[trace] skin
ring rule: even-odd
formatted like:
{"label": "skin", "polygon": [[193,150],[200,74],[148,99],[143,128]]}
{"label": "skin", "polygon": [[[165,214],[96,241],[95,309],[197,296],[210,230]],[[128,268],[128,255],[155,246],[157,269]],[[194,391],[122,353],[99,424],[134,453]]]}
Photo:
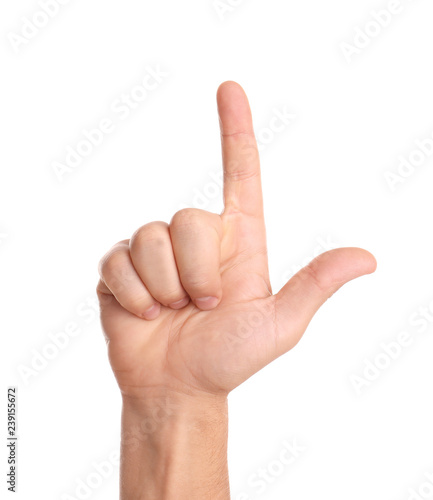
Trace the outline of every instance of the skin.
{"label": "skin", "polygon": [[186,209],[176,213],[170,222],[151,222],[138,229],[130,239],[119,242],[102,258],[99,268],[101,278],[97,287],[101,308],[101,320],[107,343],[110,361],[122,395],[121,500],[152,499],[230,499],[227,466],[227,394],[266,365],[296,345],[318,308],[347,281],[375,271],[377,262],[369,252],[358,248],[341,248],[321,254],[296,275],[276,294],[272,293],[269,277],[258,150],[254,135],[250,108],[244,91],[236,82],[222,83],[217,92],[224,173],[224,212],[220,215],[196,209]]}

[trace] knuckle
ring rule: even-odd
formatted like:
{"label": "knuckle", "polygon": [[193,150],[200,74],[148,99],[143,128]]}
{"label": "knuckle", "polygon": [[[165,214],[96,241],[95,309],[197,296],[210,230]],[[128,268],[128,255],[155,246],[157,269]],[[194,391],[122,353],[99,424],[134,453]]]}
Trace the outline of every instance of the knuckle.
{"label": "knuckle", "polygon": [[323,273],[321,273],[318,265],[318,261],[315,259],[303,269],[306,275],[312,282],[317,289],[322,293],[328,293],[330,286],[329,280],[325,277]]}
{"label": "knuckle", "polygon": [[225,169],[224,174],[226,178],[234,182],[244,182],[252,179],[260,175],[258,171],[253,171],[248,167],[234,167],[230,169]]}
{"label": "knuckle", "polygon": [[187,208],[181,210],[174,214],[171,221],[171,225],[177,228],[181,228],[184,227],[188,228],[199,225],[203,221],[204,213],[201,209]]}
{"label": "knuckle", "polygon": [[120,275],[125,268],[127,262],[125,250],[118,249],[110,252],[103,257],[100,262],[99,268],[101,276],[106,278],[115,276]]}
{"label": "knuckle", "polygon": [[212,283],[208,276],[207,276],[202,273],[198,273],[195,271],[188,271],[183,273],[181,278],[183,283],[190,288],[201,290],[212,288]]}
{"label": "knuckle", "polygon": [[146,224],[135,231],[131,238],[130,243],[131,248],[139,246],[151,244],[160,247],[166,243],[167,223],[157,221]]}
{"label": "knuckle", "polygon": [[154,301],[151,297],[144,296],[141,294],[134,296],[130,296],[125,303],[124,307],[131,312],[138,315],[140,314],[150,307],[151,307]]}
{"label": "knuckle", "polygon": [[162,291],[164,292],[156,293],[154,294],[155,298],[161,303],[165,305],[171,304],[176,302],[184,298],[185,297],[185,293],[180,291]]}

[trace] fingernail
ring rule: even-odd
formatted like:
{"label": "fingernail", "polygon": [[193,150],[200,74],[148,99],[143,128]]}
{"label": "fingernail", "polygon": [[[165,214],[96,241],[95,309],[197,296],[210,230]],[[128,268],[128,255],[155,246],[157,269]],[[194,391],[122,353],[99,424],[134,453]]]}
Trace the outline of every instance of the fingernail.
{"label": "fingernail", "polygon": [[196,305],[201,309],[206,310],[212,309],[218,304],[219,300],[217,297],[209,296],[207,297],[199,298],[195,300]]}
{"label": "fingernail", "polygon": [[178,309],[182,308],[188,304],[189,302],[189,297],[186,297],[182,299],[171,304],[169,304],[169,307],[173,309]]}
{"label": "fingernail", "polygon": [[156,303],[148,309],[143,313],[143,318],[147,320],[152,320],[156,318],[159,315],[160,311],[160,304],[158,303]]}

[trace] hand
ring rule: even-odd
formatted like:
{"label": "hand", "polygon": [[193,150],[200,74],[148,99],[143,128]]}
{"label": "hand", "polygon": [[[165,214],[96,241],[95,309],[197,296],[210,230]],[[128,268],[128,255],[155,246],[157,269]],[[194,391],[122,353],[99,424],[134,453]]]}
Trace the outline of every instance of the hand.
{"label": "hand", "polygon": [[217,98],[220,121],[224,175],[224,213],[220,215],[188,208],[175,214],[170,223],[154,222],[142,226],[131,238],[115,245],[101,260],[97,290],[100,301],[102,325],[106,336],[111,364],[123,397],[121,460],[121,500],[206,500],[230,500],[227,460],[227,394],[253,374],[297,343],[318,308],[347,281],[375,270],[375,258],[363,249],[347,248],[330,251],[318,257],[291,279],[277,295],[272,294],[269,278],[258,153],[248,101],[241,87],[233,82],[226,82],[218,88]]}
{"label": "hand", "polygon": [[219,215],[195,209],[185,209],[175,214],[170,223],[151,222],[138,229],[130,239],[117,243],[100,262],[100,279],[97,290],[101,306],[101,320],[108,344],[110,361],[123,396],[141,398],[154,391],[166,391],[191,395],[226,394],[274,359],[291,349],[299,340],[316,311],[337,290],[347,281],[376,270],[375,258],[367,251],[356,248],[344,248],[330,251],[318,257],[291,279],[276,295],[272,294],[269,278],[259,159],[247,97],[240,86],[233,82],[224,82],[217,91],[217,99],[220,122],[224,173],[224,212]]}

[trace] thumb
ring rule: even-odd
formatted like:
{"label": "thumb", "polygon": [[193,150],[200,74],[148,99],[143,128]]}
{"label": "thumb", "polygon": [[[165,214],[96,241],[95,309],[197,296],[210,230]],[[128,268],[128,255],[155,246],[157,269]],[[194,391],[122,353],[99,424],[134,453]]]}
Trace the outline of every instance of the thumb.
{"label": "thumb", "polygon": [[341,248],[322,253],[290,279],[275,297],[275,323],[277,343],[277,357],[291,349],[300,339],[311,320],[321,305],[346,283],[360,276],[374,272],[377,264],[374,256],[367,251],[359,248]]}

